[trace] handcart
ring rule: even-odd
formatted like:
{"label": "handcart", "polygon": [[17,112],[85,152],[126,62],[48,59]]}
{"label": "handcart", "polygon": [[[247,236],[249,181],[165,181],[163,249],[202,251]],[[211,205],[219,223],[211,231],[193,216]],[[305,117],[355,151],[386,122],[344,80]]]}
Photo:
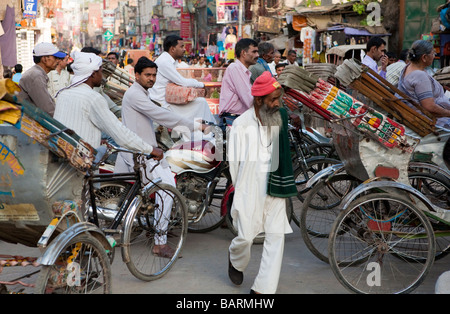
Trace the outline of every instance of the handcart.
{"label": "handcart", "polygon": [[[19,244],[32,248],[39,248],[40,256],[36,257],[0,256],[0,274],[8,266],[17,266],[34,265],[23,268],[24,277],[32,277],[34,281],[27,285],[26,292],[39,293],[111,293],[111,278],[110,259],[108,254],[112,249],[107,239],[97,226],[85,221],[81,193],[84,174],[90,168],[96,151],[75,134],[32,104],[17,98],[14,94],[19,89],[11,80],[2,80],[0,84],[0,121],[0,160],[0,240],[12,244]],[[11,283],[23,282],[20,280],[11,280],[1,283],[2,292],[16,293]]]}
{"label": "handcart", "polygon": [[[319,227],[308,222],[301,225],[302,234],[313,235],[327,243],[326,248],[329,256],[325,256],[339,281],[351,291],[363,293],[402,293],[411,291],[420,285],[431,267],[434,259],[447,253],[450,219],[447,212],[450,187],[444,170],[434,163],[411,163],[412,157],[417,150],[420,140],[406,134],[404,125],[389,118],[385,114],[362,103],[335,87],[318,79],[309,84],[310,76],[302,81],[303,90],[291,89],[286,92],[332,123],[333,129],[333,140],[343,164],[323,171],[315,179],[319,178],[327,182],[310,191],[310,195],[316,193],[316,203],[309,195],[302,209],[303,219],[307,211],[316,213],[325,223]],[[441,148],[446,145],[445,137],[436,133],[431,124],[421,123],[417,129],[439,138]],[[324,204],[317,201],[325,199],[326,190],[333,191],[338,200]],[[411,174],[411,168],[436,169],[434,175],[415,173]],[[343,189],[337,188],[336,182],[339,174],[341,182],[352,182]],[[434,178],[439,185],[430,184],[430,177]],[[334,215],[324,216],[333,211]]]}

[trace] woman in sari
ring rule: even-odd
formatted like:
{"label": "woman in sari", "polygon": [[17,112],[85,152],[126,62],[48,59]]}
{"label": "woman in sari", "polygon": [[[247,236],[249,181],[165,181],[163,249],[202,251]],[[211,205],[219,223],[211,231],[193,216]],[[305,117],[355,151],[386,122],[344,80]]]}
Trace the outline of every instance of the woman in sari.
{"label": "woman in sari", "polygon": [[[418,40],[413,43],[409,52],[408,58],[411,62],[404,69],[399,79],[398,88],[413,100],[437,118],[436,125],[450,130],[450,100],[445,94],[443,86],[426,72],[426,68],[432,64],[435,58],[435,52],[432,43],[422,40]],[[418,108],[414,108],[419,112]]]}

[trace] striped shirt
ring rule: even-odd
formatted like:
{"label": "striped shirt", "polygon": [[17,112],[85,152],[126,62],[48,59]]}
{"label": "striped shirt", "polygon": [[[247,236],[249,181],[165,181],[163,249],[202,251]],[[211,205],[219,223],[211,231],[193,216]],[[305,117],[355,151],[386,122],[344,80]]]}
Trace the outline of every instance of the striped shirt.
{"label": "striped shirt", "polygon": [[127,149],[151,153],[153,149],[153,147],[123,125],[121,121],[110,111],[105,98],[95,91],[88,84],[81,84],[81,85],[61,91],[56,99],[56,105],[54,118],[75,132],[95,149],[101,145],[101,133],[104,132],[113,138],[119,146]]}
{"label": "striped shirt", "polygon": [[228,66],[223,77],[220,95],[219,108],[219,114],[227,113],[236,114],[242,114],[252,106],[253,101],[253,97],[251,94],[251,86],[250,78],[252,74],[240,61],[238,58],[233,63]]}
{"label": "striped shirt", "polygon": [[399,78],[406,64],[404,61],[400,60],[399,61],[392,64],[387,67],[386,78],[387,81],[393,85],[396,86],[398,85]]}

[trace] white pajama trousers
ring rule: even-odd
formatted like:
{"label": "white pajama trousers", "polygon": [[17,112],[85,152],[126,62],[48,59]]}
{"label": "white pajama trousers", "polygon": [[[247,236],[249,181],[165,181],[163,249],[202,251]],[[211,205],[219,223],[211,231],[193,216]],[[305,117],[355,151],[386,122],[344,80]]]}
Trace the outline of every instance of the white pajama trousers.
{"label": "white pajama trousers", "polygon": [[[252,213],[239,213],[233,223],[236,227],[238,231],[238,235],[233,239],[229,248],[231,263],[236,269],[243,272],[247,267],[250,261],[251,255],[251,248],[255,237],[260,231],[265,231],[265,237],[259,270],[252,287],[254,291],[264,294],[274,294],[277,289],[281,270],[286,230],[283,226],[287,220],[286,215],[286,210],[284,206],[275,206],[274,202],[280,202],[280,199],[276,199],[271,197],[267,197],[265,207],[266,209],[262,223],[263,227],[254,226],[251,219],[239,218],[239,216],[243,214],[252,218]],[[286,202],[283,198],[281,201]]]}
{"label": "white pajama trousers", "polygon": [[[274,294],[277,290],[281,269],[284,247],[285,234],[266,233],[263,248],[262,256],[258,273],[254,281],[252,288],[255,291],[264,294]],[[238,236],[234,238],[230,247],[230,258],[234,267],[240,271],[244,271],[247,267],[250,260],[251,250],[253,239],[246,239]]]}
{"label": "white pajama trousers", "polygon": [[[162,245],[167,243],[167,234],[166,232],[170,218],[172,208],[173,200],[172,196],[165,193],[158,193],[155,196],[155,200],[159,210],[155,210],[155,220],[154,222],[156,230],[161,230],[161,233],[155,235],[155,245]],[[176,186],[174,176],[169,166],[165,168],[161,165],[158,165],[151,173],[147,173],[147,176],[152,180],[160,177],[163,183],[171,185],[175,187]],[[150,171],[157,162],[153,160],[149,160],[147,163],[147,171]]]}

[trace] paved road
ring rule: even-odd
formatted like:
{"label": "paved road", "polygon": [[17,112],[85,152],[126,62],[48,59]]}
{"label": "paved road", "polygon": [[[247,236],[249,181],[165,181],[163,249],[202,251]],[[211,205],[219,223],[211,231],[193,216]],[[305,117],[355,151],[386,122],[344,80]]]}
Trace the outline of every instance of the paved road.
{"label": "paved road", "polygon": [[[188,294],[248,294],[259,267],[262,245],[254,245],[252,249],[252,258],[248,268],[244,274],[244,283],[238,287],[233,285],[230,281],[227,274],[227,249],[233,237],[229,229],[217,229],[209,233],[201,234],[188,234],[187,240],[182,256],[166,276],[154,282],[141,282],[133,277],[121,261],[119,254],[113,264],[113,287],[115,293],[165,293]],[[337,281],[328,264],[322,262],[309,252],[301,237],[300,229],[292,222],[294,233],[286,235],[285,251],[280,281],[277,293],[282,294],[348,294],[347,290]],[[414,293],[427,294],[433,294],[435,289],[435,283],[441,273],[450,269],[449,256],[435,262],[432,270],[424,282]]]}
{"label": "paved road", "polygon": [[[238,287],[233,285],[230,281],[227,274],[227,249],[233,237],[229,229],[217,229],[211,232],[202,234],[188,234],[187,241],[181,257],[167,275],[160,279],[152,282],[143,282],[133,277],[121,259],[120,250],[116,250],[116,257],[112,265],[113,283],[113,293],[122,294],[237,294],[248,294],[259,267],[262,245],[254,245],[252,249],[252,259],[248,268],[244,274],[244,283]],[[328,264],[323,263],[310,253],[302,241],[299,228],[292,222],[293,233],[286,236],[285,252],[281,276],[277,294],[348,294],[347,290],[336,280]],[[435,290],[435,283],[440,274],[450,269],[449,256],[435,262],[432,270],[423,283],[414,293],[419,294],[433,294]],[[0,242],[0,254],[33,254],[35,250]]]}

